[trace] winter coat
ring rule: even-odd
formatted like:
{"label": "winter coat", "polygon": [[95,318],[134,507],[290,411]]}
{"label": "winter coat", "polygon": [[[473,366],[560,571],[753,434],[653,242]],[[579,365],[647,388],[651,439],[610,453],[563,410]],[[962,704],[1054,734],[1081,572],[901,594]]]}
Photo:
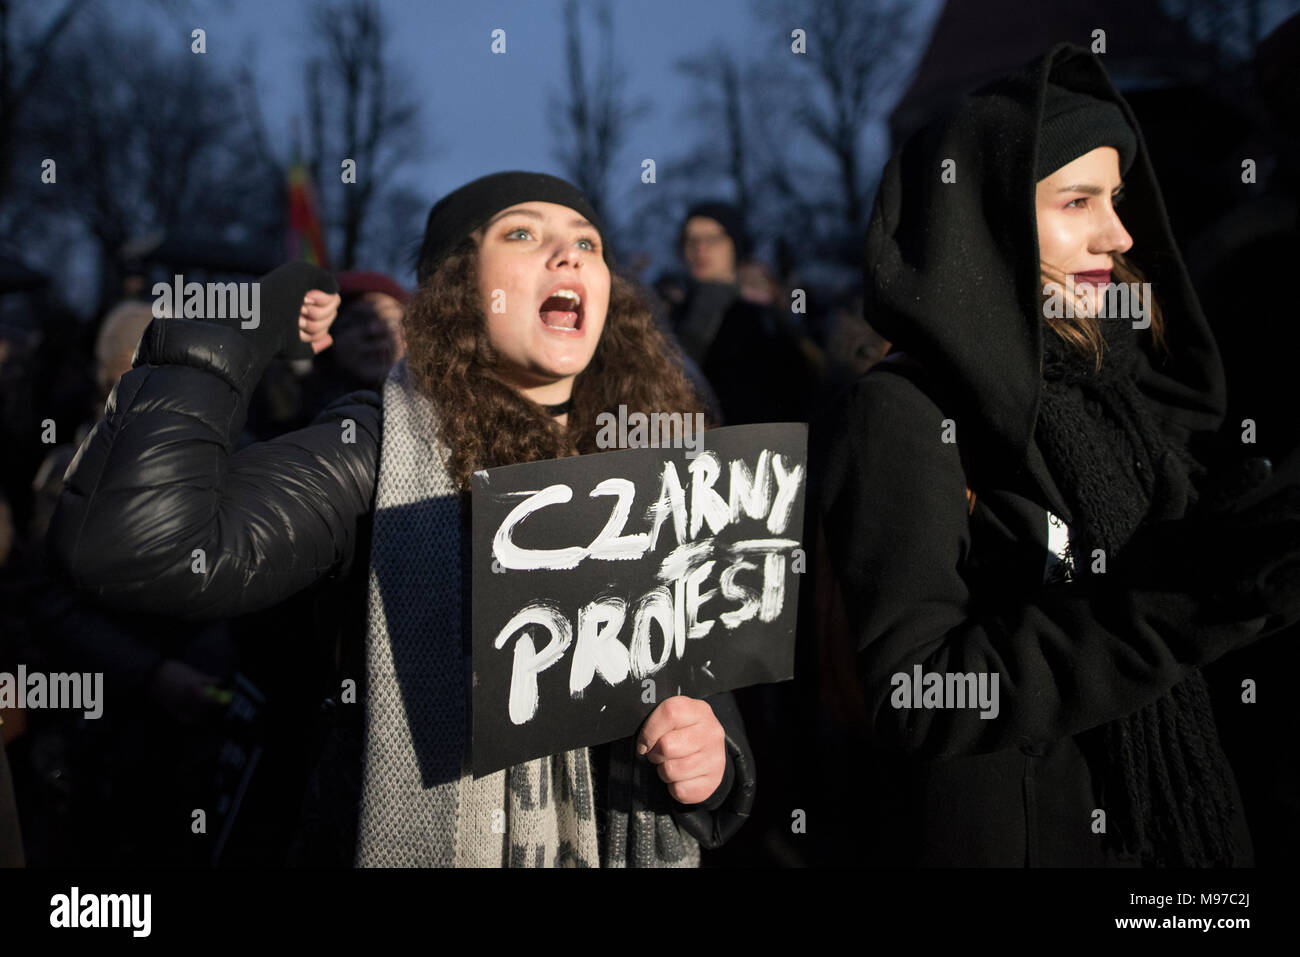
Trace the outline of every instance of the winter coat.
{"label": "winter coat", "polygon": [[[768,422],[808,421],[818,381],[796,335],[785,327],[772,309],[740,298],[736,286],[718,283],[697,283],[675,317],[675,324],[689,355],[694,359],[716,395],[726,425],[735,425]],[[703,326],[700,334],[692,331]]]}
{"label": "winter coat", "polygon": [[[1134,857],[1104,849],[1105,805],[1079,735],[1155,701],[1194,670],[1260,635],[1261,619],[1211,615],[1202,594],[1144,586],[1118,562],[1090,583],[1047,581],[1072,515],[1035,439],[1044,337],[1033,195],[1037,132],[1047,80],[1117,102],[1136,131],[1137,123],[1094,56],[1063,44],[1032,65],[967,99],[954,115],[917,135],[887,165],[871,220],[866,261],[866,318],[904,355],[880,363],[858,381],[830,431],[822,467],[822,521],[846,619],[839,666],[855,670],[865,752],[859,770],[866,793],[851,818],[862,828],[851,852],[857,862],[935,865],[1133,865]],[[1152,168],[1139,136],[1139,155],[1128,176],[1122,218],[1166,314],[1172,351],[1167,359],[1142,362],[1138,385],[1169,441],[1187,445],[1221,421],[1225,394],[1218,354],[1171,235]],[[910,683],[919,672],[997,676],[997,716],[977,707],[919,708]],[[1248,856],[1250,847],[1238,796],[1235,835]],[[945,159],[955,160],[956,182],[940,180]]]}
{"label": "winter coat", "polygon": [[[356,658],[365,638],[364,606],[382,424],[382,403],[374,391],[356,391],[334,402],[306,428],[234,451],[253,390],[270,360],[257,340],[240,334],[238,327],[197,320],[156,319],[145,332],[132,366],[108,400],[105,414],[77,453],[51,524],[48,542],[52,563],[76,585],[107,605],[197,620],[227,618],[267,609],[308,590],[331,609],[336,635],[321,634],[321,641],[341,640],[344,656]],[[730,788],[704,804],[673,814],[706,848],[721,843],[742,825],[752,801],[754,778],[748,746],[729,694],[710,699],[737,753],[728,752]],[[262,321],[296,324],[296,315],[270,316],[264,307]],[[339,441],[344,428],[354,441]]]}

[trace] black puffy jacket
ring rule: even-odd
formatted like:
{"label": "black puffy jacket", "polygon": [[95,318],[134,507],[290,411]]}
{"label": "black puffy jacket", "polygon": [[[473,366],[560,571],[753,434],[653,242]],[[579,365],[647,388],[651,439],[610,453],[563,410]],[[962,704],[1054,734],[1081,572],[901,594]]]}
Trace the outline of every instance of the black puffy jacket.
{"label": "black puffy jacket", "polygon": [[[162,317],[149,324],[132,364],[109,397],[104,416],[76,453],[48,534],[51,562],[77,586],[109,606],[202,621],[237,616],[272,607],[313,587],[322,600],[347,595],[355,606],[345,619],[355,649],[364,639],[363,605],[381,436],[382,404],[376,392],[356,391],[336,400],[306,428],[236,450],[236,440],[246,420],[250,395],[271,359],[266,343],[243,334],[236,324]],[[755,783],[750,749],[730,694],[709,699],[728,738],[728,770],[718,794],[703,804],[674,813],[680,824],[707,848],[721,844],[743,825],[752,803]],[[340,424],[350,418],[355,424],[355,443],[339,443]],[[296,315],[263,316],[262,322],[294,323]]]}

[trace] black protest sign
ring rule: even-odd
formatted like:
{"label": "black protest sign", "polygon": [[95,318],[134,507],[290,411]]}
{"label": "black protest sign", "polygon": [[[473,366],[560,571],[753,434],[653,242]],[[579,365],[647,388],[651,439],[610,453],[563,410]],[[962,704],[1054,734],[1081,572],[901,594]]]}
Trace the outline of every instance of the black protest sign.
{"label": "black protest sign", "polygon": [[473,476],[472,660],[472,771],[479,776],[526,760],[630,736],[659,702],[678,693],[698,698],[757,683],[780,681],[792,677],[799,577],[808,563],[802,546],[807,430],[803,424],[765,424],[706,430],[694,449],[641,448],[484,470]]}

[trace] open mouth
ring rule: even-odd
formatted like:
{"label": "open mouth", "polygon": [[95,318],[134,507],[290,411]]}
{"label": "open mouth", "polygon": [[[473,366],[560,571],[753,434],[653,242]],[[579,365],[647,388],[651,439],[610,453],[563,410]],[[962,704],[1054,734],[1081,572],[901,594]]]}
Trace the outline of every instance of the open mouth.
{"label": "open mouth", "polygon": [[583,309],[582,296],[576,289],[562,288],[551,292],[541,304],[539,314],[542,321],[548,328],[559,331],[578,332],[583,328]]}

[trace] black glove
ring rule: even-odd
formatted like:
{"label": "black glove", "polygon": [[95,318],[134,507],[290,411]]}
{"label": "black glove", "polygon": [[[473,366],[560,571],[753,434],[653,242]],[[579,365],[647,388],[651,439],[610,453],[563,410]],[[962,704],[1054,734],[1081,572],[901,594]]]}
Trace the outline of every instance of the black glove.
{"label": "black glove", "polygon": [[1212,472],[1200,492],[1200,500],[1197,510],[1212,513],[1228,512],[1246,506],[1261,490],[1266,492],[1273,475],[1272,463],[1268,458],[1251,457],[1233,462]]}
{"label": "black glove", "polygon": [[1255,595],[1251,595],[1248,599],[1267,619],[1261,634],[1266,635],[1288,628],[1300,622],[1300,561],[1290,561],[1275,568],[1267,575],[1262,586]]}
{"label": "black glove", "polygon": [[1205,598],[1207,615],[1222,620],[1269,619],[1268,632],[1300,618],[1300,484],[1280,484],[1271,480],[1251,488],[1245,497],[1232,502],[1218,502],[1216,511],[1201,510],[1180,520],[1151,524],[1138,530],[1117,559],[1115,570],[1129,586],[1187,593]]}
{"label": "black glove", "polygon": [[257,327],[240,330],[252,339],[259,354],[269,359],[277,356],[288,359],[312,358],[314,354],[311,345],[301,340],[299,334],[298,319],[306,293],[313,289],[335,294],[338,290],[337,282],[331,274],[324,270],[302,261],[294,261],[282,265],[259,279],[259,322]]}

